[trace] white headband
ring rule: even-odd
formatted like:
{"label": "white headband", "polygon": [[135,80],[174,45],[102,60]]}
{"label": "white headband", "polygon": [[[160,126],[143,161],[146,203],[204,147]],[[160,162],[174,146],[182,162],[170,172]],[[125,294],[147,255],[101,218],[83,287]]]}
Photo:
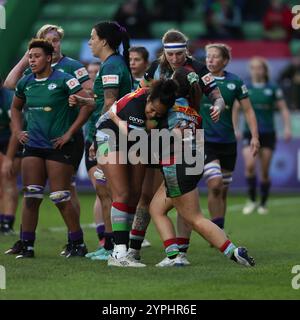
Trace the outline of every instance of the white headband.
{"label": "white headband", "polygon": [[186,42],[184,43],[168,43],[164,44],[164,50],[167,51],[177,51],[182,50],[187,48],[187,44]]}

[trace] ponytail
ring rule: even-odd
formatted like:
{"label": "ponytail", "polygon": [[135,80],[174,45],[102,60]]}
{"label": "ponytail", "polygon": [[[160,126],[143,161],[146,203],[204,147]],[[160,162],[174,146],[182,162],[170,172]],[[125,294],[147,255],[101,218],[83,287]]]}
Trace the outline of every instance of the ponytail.
{"label": "ponytail", "polygon": [[[119,47],[122,42],[123,48],[123,55],[125,63],[131,75],[129,57],[130,37],[126,29],[117,22],[115,21],[103,21],[93,26],[99,38],[106,40],[110,48],[119,54]],[[132,79],[132,74],[131,77]]]}

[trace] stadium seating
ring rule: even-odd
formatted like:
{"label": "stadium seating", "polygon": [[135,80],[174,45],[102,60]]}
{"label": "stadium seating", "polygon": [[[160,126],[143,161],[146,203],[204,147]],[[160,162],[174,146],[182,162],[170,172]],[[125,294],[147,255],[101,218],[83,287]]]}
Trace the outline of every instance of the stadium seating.
{"label": "stadium seating", "polygon": [[[99,21],[112,19],[119,7],[125,1],[121,0],[87,0],[83,2],[80,0],[66,0],[62,1],[56,0],[46,2],[42,9],[38,20],[34,23],[31,33],[21,46],[19,55],[23,54],[29,40],[42,25],[50,23],[62,26],[65,31],[64,46],[64,51],[72,52],[74,58],[78,58],[80,53],[75,51],[79,46],[81,40],[89,38],[90,32],[93,25]],[[159,39],[169,28],[177,28],[183,32],[192,40],[200,39],[206,32],[203,16],[203,1],[195,1],[195,6],[191,9],[187,8],[185,12],[185,19],[181,24],[174,21],[156,21],[151,23],[150,28],[153,38]],[[244,21],[242,27],[246,40],[259,40],[263,39],[264,31],[262,23],[255,21]],[[290,43],[291,52],[295,52],[299,50],[300,45],[299,40],[295,40]],[[144,0],[145,5],[149,10],[153,10],[154,0]],[[291,6],[300,2],[296,0],[288,2]]]}
{"label": "stadium seating", "polygon": [[62,52],[66,55],[71,57],[75,59],[78,57],[81,49],[81,43],[82,43],[81,39],[77,39],[69,38],[68,39],[64,39],[62,43]]}
{"label": "stadium seating", "polygon": [[156,22],[152,23],[150,28],[151,30],[152,36],[155,38],[161,38],[163,35],[167,30],[172,28],[179,29],[179,25],[175,22],[169,21],[168,22],[164,21],[158,21],[160,22]]}
{"label": "stadium seating", "polygon": [[261,22],[257,22],[253,21],[254,22],[243,22],[243,26],[242,27],[244,35],[247,41],[248,40],[259,40],[263,38],[264,30],[264,28]]}
{"label": "stadium seating", "polygon": [[200,22],[200,19],[199,21],[183,22],[180,26],[180,30],[189,37],[189,39],[193,40],[198,38],[202,36],[201,35],[205,34],[206,30],[206,28],[204,24]]}
{"label": "stadium seating", "polygon": [[66,15],[67,11],[68,12],[70,4],[69,3],[65,3],[56,2],[52,3],[49,3],[44,6],[41,13],[41,17],[46,19],[47,18],[63,19]]}
{"label": "stadium seating", "polygon": [[71,18],[81,18],[79,19],[88,18],[92,18],[96,21],[104,19],[109,20],[114,14],[118,8],[119,4],[112,1],[109,4],[109,2],[104,5],[99,2],[99,4],[95,3],[78,4],[71,7],[68,12],[68,17]]}

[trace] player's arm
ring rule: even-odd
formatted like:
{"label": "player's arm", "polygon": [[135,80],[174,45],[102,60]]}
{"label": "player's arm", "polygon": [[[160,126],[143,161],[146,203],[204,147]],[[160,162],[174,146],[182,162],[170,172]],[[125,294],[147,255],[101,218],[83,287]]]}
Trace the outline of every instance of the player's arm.
{"label": "player's arm", "polygon": [[87,80],[80,84],[86,93],[87,93],[88,97],[92,97],[93,99],[93,81],[90,79]]}
{"label": "player's arm", "polygon": [[122,120],[117,114],[117,103],[116,100],[108,111],[109,118],[116,124],[121,132],[125,135],[129,134],[128,133],[128,127],[126,121]]}
{"label": "player's arm", "polygon": [[74,107],[76,106],[80,107],[87,106],[93,109],[95,108],[96,104],[94,98],[89,97],[88,93],[87,93],[82,90],[81,91],[75,94],[70,95],[69,98],[69,103],[70,107]]}
{"label": "player's arm", "polygon": [[6,154],[5,154],[1,168],[1,174],[9,178],[14,174],[13,163],[15,156],[20,144],[15,134],[12,134],[10,138]]}
{"label": "player's arm", "polygon": [[28,50],[17,64],[10,72],[6,78],[3,85],[5,87],[8,89],[14,90],[19,80],[23,75],[24,72],[28,66]]}
{"label": "player's arm", "polygon": [[104,103],[103,107],[102,114],[106,113],[111,107],[114,103],[114,102],[118,100],[119,92],[119,88],[105,88],[104,91]]}
{"label": "player's arm", "polygon": [[250,146],[253,156],[254,156],[258,153],[260,145],[259,141],[259,137],[257,123],[255,113],[249,98],[247,97],[245,98],[240,100],[240,103],[243,109],[244,114],[251,133],[251,139]]}
{"label": "player's arm", "polygon": [[240,104],[236,99],[235,101],[232,108],[232,119],[235,135],[237,139],[240,139],[241,137],[241,133],[239,127],[239,120]]}
{"label": "player's arm", "polygon": [[11,122],[12,134],[16,136],[18,140],[18,141],[23,144],[27,142],[28,138],[28,136],[27,132],[23,131],[23,121],[22,110],[25,103],[25,100],[24,100],[19,97],[15,95],[13,98],[11,109]]}
{"label": "player's arm", "polygon": [[212,120],[215,122],[219,120],[220,114],[225,108],[225,103],[220,91],[218,87],[215,87],[208,95],[208,97],[212,104],[211,108],[210,106],[211,111],[210,115]]}
{"label": "player's arm", "polygon": [[277,100],[276,105],[279,110],[281,113],[283,119],[284,127],[284,136],[285,140],[290,140],[292,136],[291,130],[290,113],[288,109],[287,105],[284,99],[279,99],[281,100]]}
{"label": "player's arm", "polygon": [[[54,146],[54,148],[62,148],[63,145],[67,143],[76,132],[79,131],[86,122],[94,110],[95,106],[95,104],[86,104],[88,105],[81,104],[79,114],[66,133],[62,136],[53,140]],[[82,88],[80,91],[76,92],[76,96],[77,96],[81,99],[90,99],[88,98],[87,98],[87,94]]]}

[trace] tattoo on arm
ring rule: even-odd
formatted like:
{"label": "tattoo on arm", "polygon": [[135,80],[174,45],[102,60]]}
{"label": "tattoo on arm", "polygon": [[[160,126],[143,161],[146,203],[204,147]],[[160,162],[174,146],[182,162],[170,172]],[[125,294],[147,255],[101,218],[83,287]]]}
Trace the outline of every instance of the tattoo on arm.
{"label": "tattoo on arm", "polygon": [[219,106],[219,107],[221,111],[225,109],[225,103],[221,95],[219,88],[215,88],[212,92],[209,93],[208,97],[214,106]]}
{"label": "tattoo on arm", "polygon": [[108,111],[108,110],[115,101],[118,100],[119,92],[119,88],[109,88],[104,90],[104,104],[102,114],[103,114]]}

